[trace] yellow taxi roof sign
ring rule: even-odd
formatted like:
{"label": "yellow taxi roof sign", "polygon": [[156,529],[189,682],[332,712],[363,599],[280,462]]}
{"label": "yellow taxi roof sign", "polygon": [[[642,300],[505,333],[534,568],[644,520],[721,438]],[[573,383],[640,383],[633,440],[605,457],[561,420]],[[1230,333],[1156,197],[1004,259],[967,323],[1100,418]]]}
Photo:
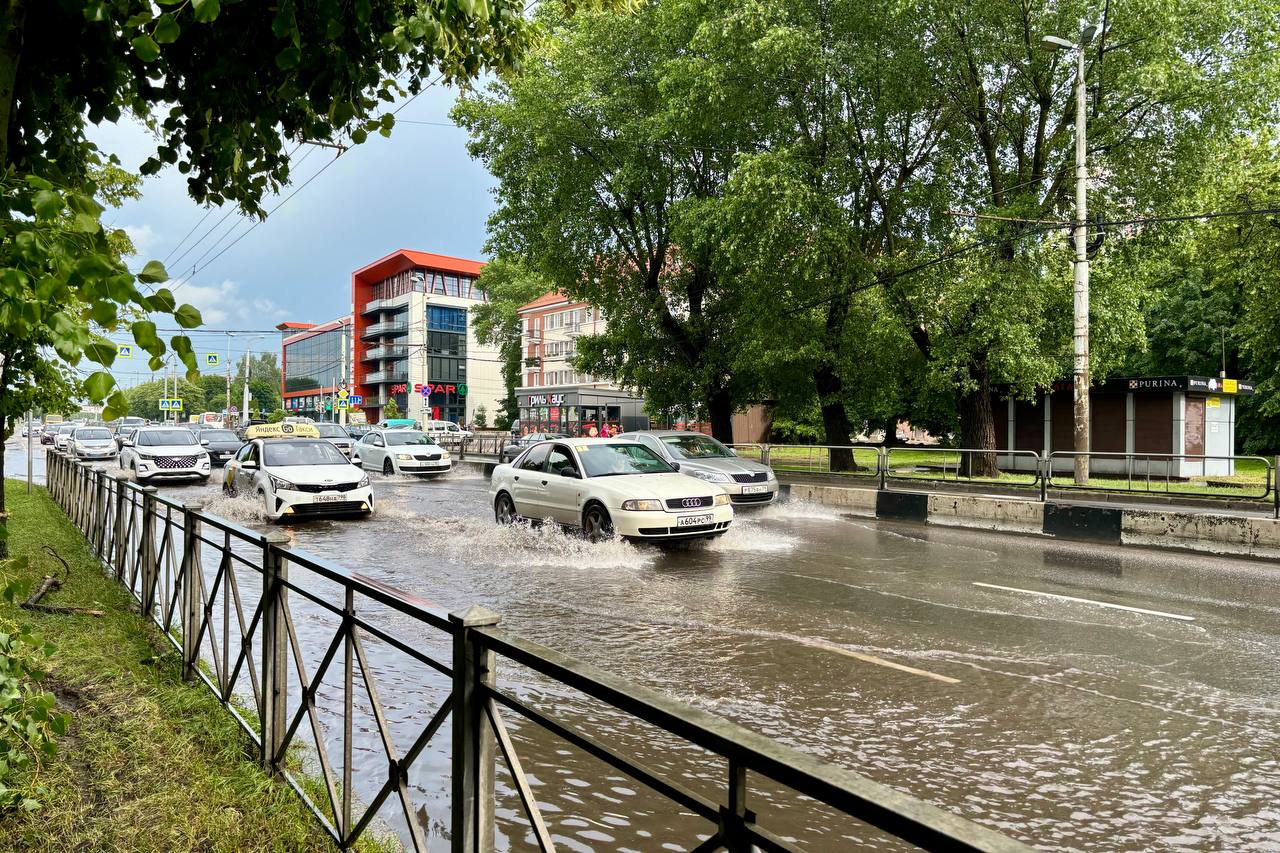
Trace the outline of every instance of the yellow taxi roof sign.
{"label": "yellow taxi roof sign", "polygon": [[245,435],[246,439],[289,438],[320,438],[320,433],[314,425],[302,423],[276,423],[274,424],[262,424],[250,426],[246,431]]}

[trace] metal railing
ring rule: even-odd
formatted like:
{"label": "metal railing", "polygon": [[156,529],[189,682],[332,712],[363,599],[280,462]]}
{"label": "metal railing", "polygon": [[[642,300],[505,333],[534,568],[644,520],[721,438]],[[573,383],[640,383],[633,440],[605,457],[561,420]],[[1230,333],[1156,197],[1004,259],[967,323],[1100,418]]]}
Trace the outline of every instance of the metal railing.
{"label": "metal railing", "polygon": [[386,335],[407,333],[408,328],[408,324],[406,320],[391,320],[369,325],[361,332],[361,338],[364,339]]}
{"label": "metal railing", "polygon": [[[1049,489],[1105,493],[1159,494],[1163,496],[1213,500],[1270,501],[1274,517],[1280,518],[1279,457],[1140,453],[1089,453],[1091,474],[1090,483],[1077,485],[1062,474],[1071,472],[1074,451],[1057,451],[1047,454],[1028,450],[949,448],[934,446],[883,447],[851,446],[843,448],[821,445],[734,444],[737,455],[768,465],[779,473],[814,474],[878,478],[880,489],[888,489],[894,481],[961,483],[1019,488],[1038,488],[1040,501],[1047,500]],[[845,470],[831,461],[848,459],[848,454],[836,456],[836,450],[851,451],[859,467]],[[1237,468],[1243,462],[1254,470],[1242,475]]]}
{"label": "metal railing", "polygon": [[[1275,467],[1271,459],[1259,456],[1147,453],[1125,453],[1054,451],[1047,458],[1047,479],[1049,488],[1115,492],[1140,492],[1175,496],[1263,501],[1271,497],[1275,506],[1280,508],[1280,498],[1275,487]],[[1075,459],[1081,455],[1089,459],[1090,483],[1076,485],[1071,476]],[[1262,482],[1238,478],[1237,466],[1241,462],[1255,463],[1263,472]]]}
{"label": "metal railing", "polygon": [[[338,848],[352,847],[378,820],[392,822],[414,850],[426,850],[424,803],[410,783],[410,770],[423,773],[423,754],[449,736],[450,849],[471,852],[492,850],[500,812],[495,809],[495,773],[504,767],[525,818],[504,817],[509,831],[533,840],[541,851],[556,849],[505,718],[507,712],[628,776],[670,803],[674,812],[704,819],[694,850],[801,850],[758,822],[748,797],[781,786],[798,809],[809,799],[924,848],[1023,851],[1021,843],[849,771],[837,768],[707,712],[689,706],[501,630],[498,615],[478,607],[449,614],[431,603],[289,546],[283,533],[260,533],[206,513],[199,503],[180,503],[129,481],[122,473],[106,473],[51,450],[46,458],[50,493],[85,536],[107,571],[128,589],[182,659],[184,676],[211,689],[256,746],[263,766],[294,789]],[[498,683],[499,658],[587,697],[698,751],[705,762],[724,768],[724,786],[715,797],[692,789],[681,778],[640,763],[626,747],[595,737],[581,725]],[[405,699],[398,695],[393,718],[381,695],[409,684],[420,691],[415,704],[435,710],[405,719]],[[403,660],[396,667],[371,668],[368,643]],[[357,781],[356,732],[372,732],[376,760],[361,754]]]}

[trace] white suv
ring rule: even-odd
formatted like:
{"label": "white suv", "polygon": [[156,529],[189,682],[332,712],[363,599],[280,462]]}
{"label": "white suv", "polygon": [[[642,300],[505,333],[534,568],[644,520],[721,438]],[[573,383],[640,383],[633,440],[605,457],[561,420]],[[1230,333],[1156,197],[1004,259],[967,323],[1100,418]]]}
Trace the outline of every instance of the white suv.
{"label": "white suv", "polygon": [[119,461],[121,468],[133,472],[137,481],[142,484],[155,479],[197,479],[206,483],[210,476],[210,458],[191,430],[184,427],[155,427],[138,428],[130,438],[124,440]]}

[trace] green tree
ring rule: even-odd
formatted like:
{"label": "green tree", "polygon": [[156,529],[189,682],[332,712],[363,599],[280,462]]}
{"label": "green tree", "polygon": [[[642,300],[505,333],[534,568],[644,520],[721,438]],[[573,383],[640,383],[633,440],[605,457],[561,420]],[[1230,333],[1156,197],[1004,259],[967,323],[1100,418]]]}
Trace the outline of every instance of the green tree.
{"label": "green tree", "polygon": [[399,407],[394,399],[388,399],[382,410],[384,420],[398,419],[402,417]]}
{"label": "green tree", "polygon": [[[736,407],[753,399],[758,387],[754,373],[739,361],[741,308],[733,284],[732,256],[720,252],[720,235],[704,226],[708,203],[720,193],[750,124],[730,121],[711,138],[689,134],[687,97],[675,91],[667,69],[686,50],[702,20],[696,8],[676,2],[650,2],[628,15],[584,12],[567,21],[557,4],[541,4],[539,14],[556,38],[531,57],[518,76],[504,76],[485,94],[461,98],[452,115],[471,133],[470,149],[498,180],[498,209],[490,219],[490,250],[499,257],[518,258],[556,290],[599,307],[609,323],[605,334],[580,339],[577,366],[641,391],[655,409],[706,407],[716,437],[732,441],[731,417]],[[717,116],[732,115],[716,103]]]}
{"label": "green tree", "polygon": [[483,406],[481,406],[476,409],[473,417],[475,426],[480,429],[486,429],[488,425],[488,416],[487,409]]}
{"label": "green tree", "polygon": [[[167,416],[171,417],[173,413],[160,410],[159,401],[162,397],[175,396],[173,382],[169,383],[169,394],[165,393],[165,383],[162,379],[139,384],[130,388],[125,392],[128,402],[128,414],[132,416],[160,420]],[[206,398],[206,389],[201,381],[194,382],[180,378],[176,384],[176,397],[183,401],[183,408],[179,415],[179,420],[186,420],[188,416],[210,410],[220,410],[224,388],[214,388],[214,396],[212,402]],[[220,407],[213,409],[214,404]]]}
{"label": "green tree", "polygon": [[520,416],[515,391],[521,385],[526,359],[522,345],[522,334],[519,310],[522,306],[549,292],[551,288],[550,284],[516,259],[499,257],[488,263],[481,272],[478,282],[488,296],[488,300],[471,309],[477,339],[481,344],[497,345],[502,363],[502,373],[506,392],[499,420],[505,416],[508,425]]}

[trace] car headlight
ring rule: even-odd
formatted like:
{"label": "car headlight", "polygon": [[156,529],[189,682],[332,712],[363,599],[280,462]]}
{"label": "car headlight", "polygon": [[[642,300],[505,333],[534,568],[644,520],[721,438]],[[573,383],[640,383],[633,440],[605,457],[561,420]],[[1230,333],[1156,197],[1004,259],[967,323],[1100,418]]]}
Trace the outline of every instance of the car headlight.
{"label": "car headlight", "polygon": [[370,485],[370,477],[366,474],[362,476],[362,477],[358,484],[358,487],[366,487]]}
{"label": "car headlight", "polygon": [[296,490],[295,485],[288,481],[273,475],[269,475],[270,482],[274,489],[279,490]]}
{"label": "car headlight", "polygon": [[715,506],[722,506],[730,503],[730,496],[725,493],[714,495],[713,501]]}
{"label": "car headlight", "polygon": [[398,453],[395,455],[397,460],[410,461],[414,458],[411,454],[404,454]]}
{"label": "car headlight", "polygon": [[731,478],[727,475],[716,471],[707,471],[695,469],[691,469],[686,472],[694,476],[707,482],[722,483],[731,482]]}
{"label": "car headlight", "polygon": [[620,507],[625,511],[662,511],[663,508],[660,500],[652,499],[633,499],[624,501]]}
{"label": "car headlight", "polygon": [[773,470],[769,469],[767,472],[767,478],[770,482],[776,480],[776,476]]}
{"label": "car headlight", "polygon": [[441,460],[448,461],[450,458],[450,454],[446,451],[441,454]]}

